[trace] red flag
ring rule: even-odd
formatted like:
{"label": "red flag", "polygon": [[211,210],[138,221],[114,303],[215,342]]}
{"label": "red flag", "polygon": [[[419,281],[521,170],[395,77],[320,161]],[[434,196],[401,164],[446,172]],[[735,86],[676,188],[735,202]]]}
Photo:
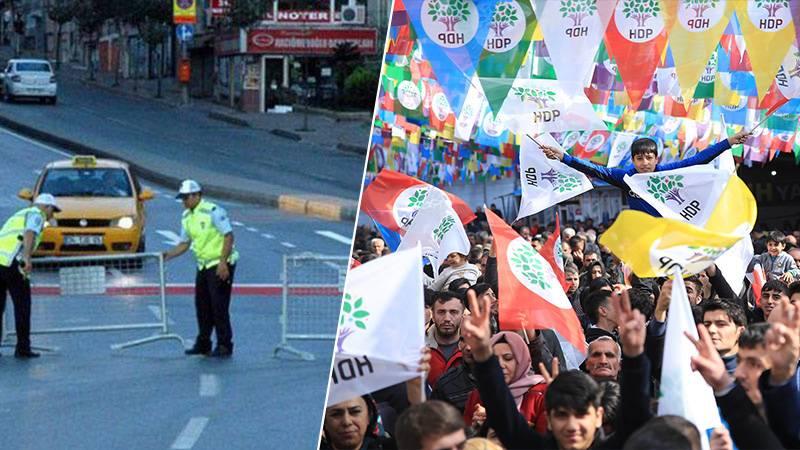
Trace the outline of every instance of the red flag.
{"label": "red flag", "polygon": [[494,239],[497,252],[499,287],[499,310],[500,328],[504,330],[541,329],[553,329],[569,342],[579,351],[585,354],[585,338],[578,318],[558,280],[552,268],[535,249],[500,218],[486,208],[486,213]]}
{"label": "red flag", "polygon": [[658,2],[653,0],[647,0],[636,6],[637,11],[633,12],[625,10],[628,2],[619,2],[612,17],[606,32],[606,43],[609,55],[617,61],[618,70],[633,108],[637,109],[644,95],[651,83],[654,73],[667,42],[667,31]]}
{"label": "red flag", "polygon": [[[360,209],[372,218],[393,231],[403,232],[410,222],[431,189],[438,189],[433,186],[422,181],[404,174],[384,168],[363,192]],[[452,194],[446,193],[463,224],[467,224],[476,218],[475,214],[464,201]]]}
{"label": "red flag", "polygon": [[766,281],[766,278],[763,269],[759,263],[756,263],[753,269],[751,286],[753,290],[754,298],[755,296],[756,307],[759,308],[761,304],[762,288]]}
{"label": "red flag", "polygon": [[562,286],[565,292],[568,290],[568,284],[566,281],[563,263],[561,244],[562,244],[560,233],[560,219],[558,214],[556,214],[556,219],[555,232],[549,236],[547,240],[544,244],[540,253],[550,265]]}

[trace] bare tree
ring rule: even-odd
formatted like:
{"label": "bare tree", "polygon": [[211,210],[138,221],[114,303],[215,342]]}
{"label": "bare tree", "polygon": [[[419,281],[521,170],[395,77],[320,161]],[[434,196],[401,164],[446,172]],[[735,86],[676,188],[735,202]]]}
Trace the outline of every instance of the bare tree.
{"label": "bare tree", "polygon": [[63,26],[75,18],[77,7],[77,2],[74,0],[55,0],[55,2],[49,6],[47,13],[49,18],[57,24],[56,41],[56,70],[60,70],[61,60],[61,47]]}

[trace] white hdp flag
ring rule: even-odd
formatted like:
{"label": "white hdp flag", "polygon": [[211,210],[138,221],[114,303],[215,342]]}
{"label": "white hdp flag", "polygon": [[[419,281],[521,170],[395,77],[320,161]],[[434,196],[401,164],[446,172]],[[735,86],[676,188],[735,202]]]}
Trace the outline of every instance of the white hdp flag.
{"label": "white hdp flag", "polygon": [[595,63],[594,59],[616,4],[616,0],[605,0],[585,1],[561,2],[549,0],[533,0],[534,10],[559,82],[580,88],[588,86]]}
{"label": "white hdp flag", "polygon": [[424,342],[424,305],[421,254],[419,246],[410,250],[399,251],[350,270],[347,276],[327,402],[330,406],[422,375],[417,371]]}
{"label": "white hdp flag", "polygon": [[652,206],[664,217],[685,221],[694,225],[702,227],[706,223],[726,186],[731,174],[715,169],[711,166],[703,165],[650,173],[638,173],[634,175],[625,175],[624,180],[634,193],[643,199]]}
{"label": "white hdp flag", "polygon": [[468,92],[461,110],[457,118],[454,133],[456,138],[468,142],[471,138],[472,131],[478,119],[483,108],[483,105],[486,100],[478,78],[475,75],[471,80]]}
{"label": "white hdp flag", "polygon": [[[592,184],[584,174],[568,166],[560,161],[547,158],[537,143],[528,137],[524,137],[520,153],[520,176],[522,196],[519,212],[516,220],[535,214],[558,203],[576,196],[592,189]],[[564,151],[561,147],[549,133],[545,133],[536,137],[536,141],[544,145],[551,146]]]}
{"label": "white hdp flag", "polygon": [[435,190],[430,193],[419,210],[418,210],[401,241],[398,250],[411,249],[419,244],[422,249],[422,255],[430,261],[434,269],[434,273],[438,273],[439,268],[449,254],[455,251],[467,256],[471,247],[469,240],[459,217],[445,193],[439,190]]}
{"label": "white hdp flag", "polygon": [[686,295],[685,286],[680,272],[676,272],[672,287],[672,298],[667,319],[658,410],[658,415],[676,415],[681,416],[693,423],[699,429],[704,449],[709,449],[706,430],[720,426],[721,422],[713,391],[698,372],[691,370],[690,357],[698,355],[697,348],[683,335],[686,331],[697,340],[698,335],[689,301]]}
{"label": "white hdp flag", "polygon": [[[725,151],[712,161],[711,165],[718,169],[732,174],[736,172],[736,165],[731,151]],[[724,120],[724,116],[722,116],[721,131],[719,139],[720,142],[728,139],[727,127]]]}
{"label": "white hdp flag", "polygon": [[631,143],[639,137],[634,133],[616,132],[611,145],[607,167],[611,168],[620,166],[620,165],[630,154]]}
{"label": "white hdp flag", "polygon": [[[625,181],[634,193],[638,195],[655,208],[662,216],[684,221],[700,227],[706,227],[715,207],[722,199],[722,195],[738,196],[733,187],[743,189],[733,171],[717,169],[709,164],[659,172],[626,176]],[[741,290],[746,269],[753,255],[752,245],[748,235],[752,228],[752,224],[740,223],[730,223],[730,228],[723,231],[742,236],[742,240],[714,260],[727,282],[736,293]],[[737,185],[729,186],[732,179]]]}
{"label": "white hdp flag", "polygon": [[590,102],[582,91],[567,91],[557,80],[480,78],[486,96],[492,98],[505,92],[508,84],[513,84],[498,115],[498,120],[514,133],[523,134],[576,130],[605,130],[606,126],[602,120],[595,112]]}

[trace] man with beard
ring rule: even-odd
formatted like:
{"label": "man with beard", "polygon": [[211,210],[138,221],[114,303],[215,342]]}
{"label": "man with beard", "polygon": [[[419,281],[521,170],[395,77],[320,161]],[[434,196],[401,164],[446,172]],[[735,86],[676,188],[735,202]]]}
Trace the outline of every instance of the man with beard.
{"label": "man with beard", "polygon": [[426,344],[431,350],[431,368],[428,375],[428,383],[434,389],[440,376],[451,368],[460,364],[462,360],[462,354],[458,347],[461,323],[464,315],[465,305],[463,298],[460,294],[448,291],[435,293],[432,309],[434,326],[430,328],[426,338]]}

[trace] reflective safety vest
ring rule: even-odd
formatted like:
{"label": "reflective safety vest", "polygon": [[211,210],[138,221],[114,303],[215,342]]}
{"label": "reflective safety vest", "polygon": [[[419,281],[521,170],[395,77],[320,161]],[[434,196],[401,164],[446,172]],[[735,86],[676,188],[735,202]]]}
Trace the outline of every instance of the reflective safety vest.
{"label": "reflective safety vest", "polygon": [[[43,222],[47,220],[45,213],[35,206],[33,206],[19,211],[9,218],[0,230],[0,265],[10,267],[22,248],[26,223],[29,214],[36,214],[41,215]],[[41,241],[42,233],[36,233],[33,248],[35,251]]]}
{"label": "reflective safety vest", "polygon": [[[200,270],[212,267],[218,264],[221,258],[224,244],[224,235],[213,225],[212,213],[218,206],[205,200],[201,200],[199,204],[192,210],[185,210],[183,214],[182,223],[191,240],[191,248],[195,255]],[[233,248],[228,260],[228,264],[234,264],[238,259],[238,252]]]}

